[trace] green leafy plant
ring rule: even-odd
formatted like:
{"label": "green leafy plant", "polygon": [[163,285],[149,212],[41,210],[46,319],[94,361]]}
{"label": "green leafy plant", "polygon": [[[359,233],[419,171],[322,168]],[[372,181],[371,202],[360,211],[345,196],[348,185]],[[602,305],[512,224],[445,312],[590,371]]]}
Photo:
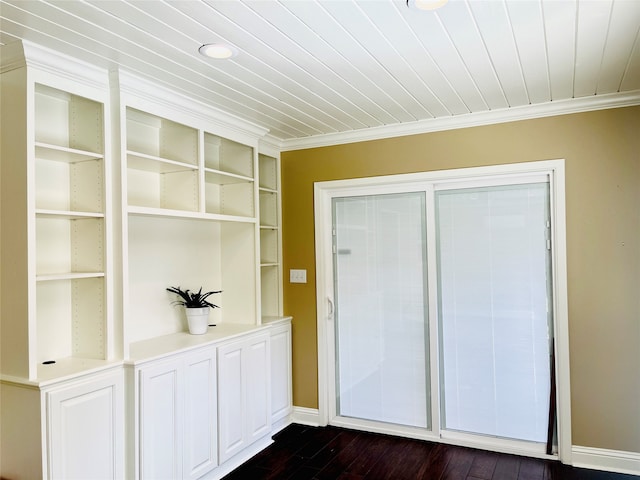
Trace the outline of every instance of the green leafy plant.
{"label": "green leafy plant", "polygon": [[169,287],[165,290],[176,294],[181,298],[171,303],[178,305],[182,305],[187,308],[201,308],[203,307],[220,308],[219,306],[209,302],[207,299],[211,295],[220,293],[223,291],[211,291],[202,293],[202,286],[198,292],[193,292],[188,289],[184,290],[179,287]]}

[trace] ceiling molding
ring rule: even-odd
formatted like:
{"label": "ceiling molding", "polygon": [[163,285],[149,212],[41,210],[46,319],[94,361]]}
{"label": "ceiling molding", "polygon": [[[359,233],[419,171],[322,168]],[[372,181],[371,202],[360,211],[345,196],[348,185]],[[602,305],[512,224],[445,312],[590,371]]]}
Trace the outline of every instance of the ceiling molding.
{"label": "ceiling molding", "polygon": [[640,90],[635,90],[630,92],[600,95],[504,109],[485,112],[480,112],[408,123],[384,126],[352,131],[285,140],[281,142],[280,147],[282,151],[298,150],[397,137],[510,122],[561,115],[640,105]]}
{"label": "ceiling molding", "polygon": [[[162,105],[191,118],[198,119],[205,129],[213,129],[213,125],[217,126],[215,130],[227,136],[231,139],[236,139],[238,134],[255,138],[261,137],[267,133],[267,129],[259,125],[250,122],[234,115],[185,95],[178,91],[150,81],[122,69],[115,68],[110,71],[111,85],[117,85],[120,95],[130,96],[144,101],[149,104]],[[227,132],[220,130],[225,128]]]}
{"label": "ceiling molding", "polygon": [[108,79],[107,70],[39,45],[26,41],[2,45],[0,52],[0,73],[4,73],[14,69],[25,67],[32,68],[63,78],[104,90],[108,89]]}

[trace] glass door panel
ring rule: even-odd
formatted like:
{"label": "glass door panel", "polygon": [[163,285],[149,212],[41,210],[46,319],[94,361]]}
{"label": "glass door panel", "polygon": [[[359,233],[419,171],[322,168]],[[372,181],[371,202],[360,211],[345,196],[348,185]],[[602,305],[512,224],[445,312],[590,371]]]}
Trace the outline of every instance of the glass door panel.
{"label": "glass door panel", "polygon": [[436,192],[439,309],[442,407],[441,415],[444,429],[536,442],[546,443],[549,416],[550,370],[551,294],[549,236],[549,183],[528,184],[447,190]]}
{"label": "glass door panel", "polygon": [[426,281],[425,192],[333,198],[334,237],[334,267],[336,399],[336,412],[339,416],[419,427],[429,427],[428,368],[428,343]]}

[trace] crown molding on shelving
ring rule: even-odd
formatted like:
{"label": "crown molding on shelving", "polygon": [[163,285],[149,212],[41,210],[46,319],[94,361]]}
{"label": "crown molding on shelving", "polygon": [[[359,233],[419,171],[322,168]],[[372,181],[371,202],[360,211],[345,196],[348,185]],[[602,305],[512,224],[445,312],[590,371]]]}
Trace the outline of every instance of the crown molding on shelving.
{"label": "crown molding on shelving", "polygon": [[206,125],[215,126],[216,133],[230,139],[237,139],[238,134],[242,136],[249,136],[255,138],[261,138],[267,134],[268,129],[235,116],[224,111],[194,99],[157,83],[153,83],[119,68],[115,68],[110,71],[111,83],[115,88],[116,84],[120,94],[130,95],[156,105],[167,107],[174,111],[191,118],[195,118]]}
{"label": "crown molding on shelving", "polygon": [[529,105],[485,112],[480,112],[441,118],[371,128],[345,132],[282,140],[280,144],[281,151],[299,150],[389,138],[480,126],[576,113],[640,105],[640,90],[635,90],[630,92],[600,95],[548,102],[543,104]]}
{"label": "crown molding on shelving", "polygon": [[281,148],[281,140],[269,134],[259,139],[259,152],[273,157],[277,156]]}
{"label": "crown molding on shelving", "polygon": [[80,82],[95,88],[108,89],[109,84],[107,70],[60,53],[42,46],[25,41],[3,44],[0,65],[0,74],[22,67],[30,67],[76,82]]}

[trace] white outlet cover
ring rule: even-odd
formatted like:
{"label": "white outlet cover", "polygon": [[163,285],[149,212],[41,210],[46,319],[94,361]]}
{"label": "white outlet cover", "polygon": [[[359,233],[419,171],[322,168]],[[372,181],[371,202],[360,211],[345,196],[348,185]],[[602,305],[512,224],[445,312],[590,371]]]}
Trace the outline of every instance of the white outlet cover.
{"label": "white outlet cover", "polygon": [[290,269],[290,283],[307,283],[306,277],[306,273],[307,273],[305,269]]}

